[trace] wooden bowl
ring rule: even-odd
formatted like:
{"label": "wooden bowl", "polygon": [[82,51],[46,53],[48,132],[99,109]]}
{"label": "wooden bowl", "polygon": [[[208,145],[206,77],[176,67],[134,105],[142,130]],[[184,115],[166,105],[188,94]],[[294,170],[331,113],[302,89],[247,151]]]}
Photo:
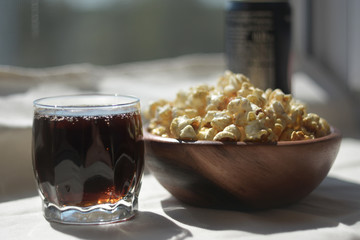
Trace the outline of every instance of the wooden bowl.
{"label": "wooden bowl", "polygon": [[294,203],[302,199],[312,192],[322,181],[327,175],[337,155],[341,141],[341,133],[336,129],[331,127],[331,135],[312,140],[271,143],[273,144],[236,142],[237,143],[209,141],[180,141],[175,139],[165,138],[153,135],[144,130],[144,137],[147,166],[162,186],[178,199],[188,204],[201,207],[222,208],[235,208],[247,210],[262,209],[280,207]]}

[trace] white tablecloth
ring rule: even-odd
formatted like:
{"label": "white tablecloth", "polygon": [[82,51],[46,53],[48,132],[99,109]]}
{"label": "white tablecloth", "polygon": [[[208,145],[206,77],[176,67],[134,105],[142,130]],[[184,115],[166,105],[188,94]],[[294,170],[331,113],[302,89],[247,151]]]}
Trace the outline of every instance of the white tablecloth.
{"label": "white tablecloth", "polygon": [[140,197],[139,210],[136,217],[128,222],[99,226],[71,226],[49,223],[42,217],[40,198],[36,196],[19,200],[0,203],[0,235],[2,239],[93,239],[184,239],[188,238],[199,239],[272,239],[296,240],[311,239],[336,239],[349,240],[360,239],[360,140],[344,139],[337,159],[329,175],[317,189],[300,202],[289,207],[256,212],[229,211],[198,208],[183,204],[171,196],[156,180],[152,175],[148,174],[144,176]]}
{"label": "white tablecloth", "polygon": [[[173,97],[178,90],[202,83],[214,84],[224,69],[221,56],[191,56],[177,59],[153,61],[139,64],[129,64],[105,68],[91,66],[69,67],[41,70],[32,70],[0,67],[0,111],[7,114],[0,115],[0,151],[2,155],[0,159],[0,239],[133,239],[275,239],[360,239],[360,140],[344,137],[337,159],[329,175],[316,190],[300,202],[289,207],[256,212],[247,212],[198,208],[186,205],[176,200],[148,173],[144,176],[142,189],[140,195],[139,212],[133,220],[122,223],[98,226],[71,226],[49,223],[42,217],[40,198],[36,196],[31,163],[31,123],[32,113],[31,102],[34,98],[48,95],[88,91],[107,92],[116,92],[140,96],[144,109],[150,100]],[[303,100],[308,100],[311,105],[323,110],[329,109],[329,98],[300,75],[294,85],[294,93]],[[340,113],[340,109],[336,109],[343,119],[342,126],[335,125],[341,129],[343,125],[352,128],[351,119],[346,111]],[[15,109],[8,106],[17,106]]]}

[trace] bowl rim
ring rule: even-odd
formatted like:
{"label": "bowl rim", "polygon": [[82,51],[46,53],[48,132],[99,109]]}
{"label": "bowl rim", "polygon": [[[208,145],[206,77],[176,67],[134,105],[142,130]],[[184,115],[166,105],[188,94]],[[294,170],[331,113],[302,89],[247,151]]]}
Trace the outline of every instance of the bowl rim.
{"label": "bowl rim", "polygon": [[180,140],[173,138],[167,138],[152,134],[147,131],[147,125],[145,125],[143,130],[144,134],[143,138],[146,141],[151,141],[155,142],[173,144],[196,145],[239,145],[237,146],[262,145],[291,146],[298,145],[315,144],[313,143],[323,142],[342,137],[341,131],[333,126],[330,126],[330,134],[325,136],[313,139],[305,140],[288,141],[266,142],[249,142],[239,141],[235,142],[227,141],[226,142],[210,140]]}

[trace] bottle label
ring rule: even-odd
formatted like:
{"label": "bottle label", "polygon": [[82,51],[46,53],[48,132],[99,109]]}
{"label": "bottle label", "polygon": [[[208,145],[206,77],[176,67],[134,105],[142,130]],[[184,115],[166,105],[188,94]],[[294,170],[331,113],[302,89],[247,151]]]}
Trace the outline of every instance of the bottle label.
{"label": "bottle label", "polygon": [[226,33],[226,51],[228,69],[236,73],[242,73],[251,79],[251,80],[255,86],[262,89],[273,88],[275,85],[275,61],[274,44],[275,40],[274,31],[274,16],[272,11],[260,10],[242,10],[238,11],[231,11],[227,12],[226,22],[227,26]]}

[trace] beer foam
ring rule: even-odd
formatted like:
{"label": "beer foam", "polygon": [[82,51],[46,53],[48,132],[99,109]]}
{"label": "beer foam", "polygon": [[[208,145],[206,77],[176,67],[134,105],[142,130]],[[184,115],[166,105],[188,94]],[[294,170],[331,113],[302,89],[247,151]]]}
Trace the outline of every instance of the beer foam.
{"label": "beer foam", "polygon": [[94,95],[90,94],[86,94],[82,95],[74,95],[51,97],[43,98],[36,101],[37,104],[45,106],[53,106],[74,107],[72,106],[79,107],[86,107],[90,106],[94,107],[109,106],[130,105],[138,103],[139,99],[135,97],[129,96],[117,95],[95,94]]}
{"label": "beer foam", "polygon": [[37,109],[36,112],[39,117],[43,116],[48,117],[60,119],[62,117],[79,117],[86,118],[88,117],[93,119],[97,117],[111,117],[117,115],[139,114],[140,114],[140,110],[134,107],[128,107],[130,108],[108,109],[71,109],[72,110],[66,109],[67,110],[59,109]]}
{"label": "beer foam", "polygon": [[79,117],[86,116],[97,116],[116,115],[133,112],[139,112],[140,106],[139,99],[130,96],[114,95],[98,95],[81,95],[67,96],[51,97],[47,98],[39,99],[34,102],[35,111],[42,115],[67,116],[75,116]]}

